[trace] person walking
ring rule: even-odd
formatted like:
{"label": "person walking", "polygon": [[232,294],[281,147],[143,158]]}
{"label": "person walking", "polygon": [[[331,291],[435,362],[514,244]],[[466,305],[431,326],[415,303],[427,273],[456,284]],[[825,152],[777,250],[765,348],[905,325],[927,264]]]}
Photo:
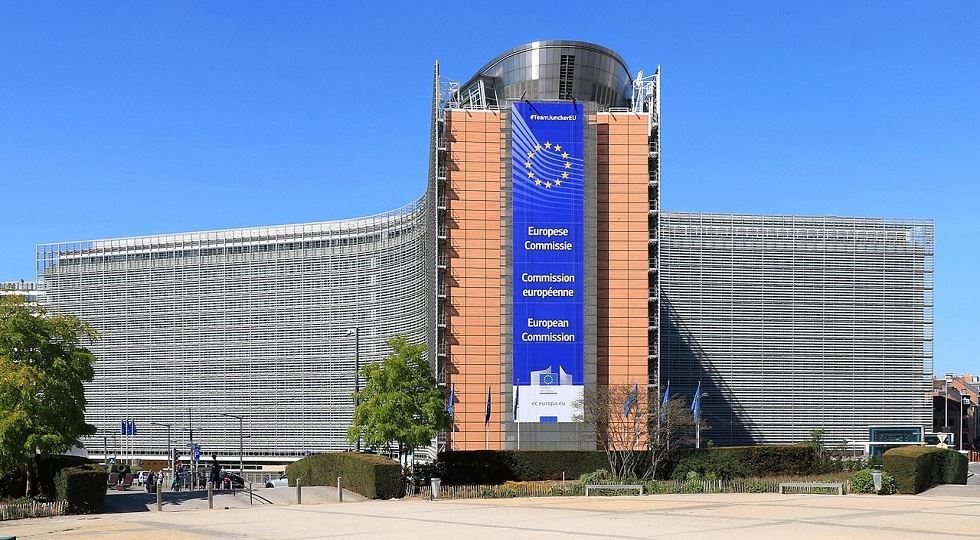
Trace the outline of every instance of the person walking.
{"label": "person walking", "polygon": [[216,490],[220,488],[221,474],[221,466],[217,458],[216,454],[212,454],[212,458],[210,474],[210,481],[214,489]]}

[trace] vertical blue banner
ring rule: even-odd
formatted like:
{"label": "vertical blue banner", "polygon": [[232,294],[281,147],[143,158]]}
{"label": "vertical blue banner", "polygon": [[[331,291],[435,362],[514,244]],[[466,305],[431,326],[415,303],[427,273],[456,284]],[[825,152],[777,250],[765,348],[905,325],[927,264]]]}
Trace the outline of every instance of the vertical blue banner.
{"label": "vertical blue banner", "polygon": [[583,106],[577,103],[533,102],[522,101],[512,105],[513,327],[513,382],[517,399],[517,422],[574,422],[584,390],[584,133]]}

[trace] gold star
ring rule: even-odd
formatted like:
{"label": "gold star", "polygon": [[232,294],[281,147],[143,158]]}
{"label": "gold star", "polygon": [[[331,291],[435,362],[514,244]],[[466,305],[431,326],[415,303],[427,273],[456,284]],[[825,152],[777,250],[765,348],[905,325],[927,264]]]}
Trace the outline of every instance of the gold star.
{"label": "gold star", "polygon": [[530,161],[526,161],[525,164],[526,167],[529,168],[533,165],[531,163]]}
{"label": "gold star", "polygon": [[533,158],[534,154],[534,152],[533,151],[529,151],[528,154],[528,158]]}
{"label": "gold star", "polygon": [[551,144],[550,141],[549,141],[545,143],[544,146],[546,149],[550,149],[551,148]]}
{"label": "gold star", "polygon": [[562,176],[563,179],[567,179],[569,177],[569,173],[567,172],[563,172],[561,176]]}
{"label": "gold star", "polygon": [[533,178],[535,175],[536,174],[532,171],[528,171],[527,175],[529,179],[530,178]]}
{"label": "gold star", "polygon": [[536,186],[540,186],[542,183],[543,182],[539,179],[536,179],[534,182],[534,183]]}
{"label": "gold star", "polygon": [[551,182],[545,182],[545,187],[550,189],[551,185],[552,185]]}
{"label": "gold star", "polygon": [[566,151],[565,153],[562,153],[561,155],[563,159],[567,159],[569,155]]}
{"label": "gold star", "polygon": [[540,151],[542,147],[540,144],[536,144],[535,147],[535,151]]}
{"label": "gold star", "polygon": [[560,152],[561,150],[561,146],[557,144],[554,146],[554,150],[557,152]]}
{"label": "gold star", "polygon": [[561,185],[561,180],[559,179],[555,179],[554,184],[556,187]]}
{"label": "gold star", "polygon": [[564,166],[566,169],[571,168],[571,163],[566,161],[564,165]]}

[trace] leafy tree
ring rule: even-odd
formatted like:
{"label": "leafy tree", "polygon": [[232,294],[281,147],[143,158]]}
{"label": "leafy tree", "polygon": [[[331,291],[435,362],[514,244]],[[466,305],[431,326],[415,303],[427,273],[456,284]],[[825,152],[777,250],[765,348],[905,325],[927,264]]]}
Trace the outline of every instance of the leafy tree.
{"label": "leafy tree", "polygon": [[90,326],[73,316],[49,315],[42,308],[26,304],[20,299],[0,296],[0,474],[16,470],[27,471],[26,495],[32,495],[36,485],[37,464],[44,456],[63,452],[78,444],[81,436],[95,434],[96,427],[85,422],[84,415],[85,408],[84,383],[91,381],[94,375],[94,356],[80,341],[95,339],[96,333]]}
{"label": "leafy tree", "polygon": [[431,369],[424,357],[425,345],[410,343],[405,337],[393,337],[386,342],[394,350],[383,362],[364,365],[362,375],[365,381],[364,389],[354,395],[360,401],[354,413],[353,423],[348,431],[348,441],[355,442],[362,436],[367,445],[379,448],[397,444],[399,457],[411,454],[415,448],[428,444],[438,431],[449,428],[450,419],[445,410],[443,393],[438,387]]}

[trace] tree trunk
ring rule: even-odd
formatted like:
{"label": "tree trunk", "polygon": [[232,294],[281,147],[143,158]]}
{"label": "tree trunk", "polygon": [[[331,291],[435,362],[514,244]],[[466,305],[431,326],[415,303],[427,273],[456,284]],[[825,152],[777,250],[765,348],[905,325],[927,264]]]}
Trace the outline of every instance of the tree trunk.
{"label": "tree trunk", "polygon": [[25,497],[29,498],[32,497],[32,492],[36,490],[36,465],[32,459],[27,467],[27,472],[25,486]]}

